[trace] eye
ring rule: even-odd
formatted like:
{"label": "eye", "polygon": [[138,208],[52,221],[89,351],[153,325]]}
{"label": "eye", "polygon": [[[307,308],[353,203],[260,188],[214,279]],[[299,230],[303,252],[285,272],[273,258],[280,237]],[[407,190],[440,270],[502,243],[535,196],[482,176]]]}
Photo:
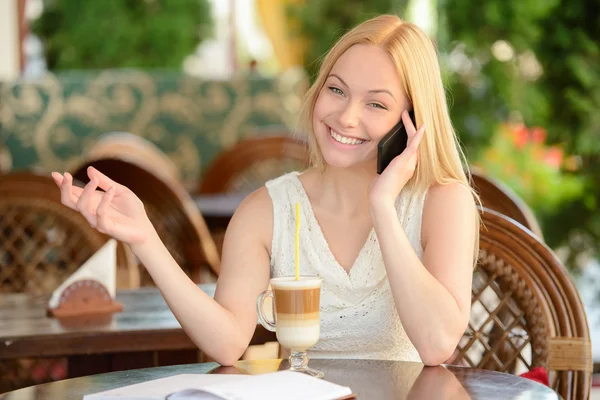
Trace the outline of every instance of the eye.
{"label": "eye", "polygon": [[344,95],[344,92],[340,89],[336,87],[332,86],[329,86],[328,89],[332,92],[339,95]]}
{"label": "eye", "polygon": [[378,108],[380,109],[387,110],[387,108],[381,104],[379,103],[370,103],[369,105],[374,108]]}

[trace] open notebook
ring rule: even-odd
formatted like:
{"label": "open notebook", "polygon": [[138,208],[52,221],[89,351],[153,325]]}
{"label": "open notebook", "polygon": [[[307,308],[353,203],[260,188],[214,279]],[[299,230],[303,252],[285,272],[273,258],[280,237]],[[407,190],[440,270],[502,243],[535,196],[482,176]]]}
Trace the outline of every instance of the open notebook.
{"label": "open notebook", "polygon": [[281,399],[296,400],[312,399],[317,400],[327,400],[348,399],[354,397],[350,388],[336,384],[300,373],[287,371],[280,371],[261,375],[218,375],[182,374],[123,387],[94,394],[85,395],[83,400],[277,400]]}

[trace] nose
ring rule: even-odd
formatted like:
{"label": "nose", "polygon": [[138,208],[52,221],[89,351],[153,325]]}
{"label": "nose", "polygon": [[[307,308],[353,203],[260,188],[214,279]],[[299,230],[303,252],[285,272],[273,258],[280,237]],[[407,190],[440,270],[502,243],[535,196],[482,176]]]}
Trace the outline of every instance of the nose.
{"label": "nose", "polygon": [[344,107],[340,112],[338,117],[340,124],[343,128],[354,128],[358,126],[360,122],[360,109],[359,105],[355,104],[352,102],[347,102]]}

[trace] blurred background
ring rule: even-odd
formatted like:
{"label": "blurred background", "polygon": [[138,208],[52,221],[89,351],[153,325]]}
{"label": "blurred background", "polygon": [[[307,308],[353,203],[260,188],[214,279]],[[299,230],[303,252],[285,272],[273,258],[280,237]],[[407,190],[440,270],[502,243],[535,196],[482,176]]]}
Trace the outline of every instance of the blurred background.
{"label": "blurred background", "polygon": [[470,162],[507,184],[534,210],[547,242],[577,274],[595,261],[600,244],[600,217],[596,205],[600,188],[600,72],[599,21],[594,0],[565,1],[557,0],[487,0],[482,3],[471,0],[381,0],[366,1],[308,0],[164,0],[83,2],[76,0],[3,0],[0,4],[0,94],[0,134],[3,169],[69,170],[102,133],[125,130],[153,142],[174,161],[187,188],[195,187],[206,165],[224,148],[268,128],[293,130],[303,92],[316,72],[319,59],[344,31],[375,14],[393,12],[422,27],[437,44],[451,107],[452,118]]}
{"label": "blurred background", "polygon": [[598,0],[178,0],[0,0],[0,171],[71,171],[83,162],[93,147],[107,132],[128,132],[152,145],[166,156],[176,178],[191,195],[198,190],[209,166],[221,153],[250,138],[294,132],[302,96],[317,71],[319,59],[347,29],[379,13],[395,13],[423,28],[437,44],[453,121],[470,163],[489,177],[497,180],[531,209],[548,246],[554,249],[577,283],[587,308],[590,327],[597,332],[600,303],[598,251],[600,247],[600,214],[597,203],[600,190],[600,22]]}

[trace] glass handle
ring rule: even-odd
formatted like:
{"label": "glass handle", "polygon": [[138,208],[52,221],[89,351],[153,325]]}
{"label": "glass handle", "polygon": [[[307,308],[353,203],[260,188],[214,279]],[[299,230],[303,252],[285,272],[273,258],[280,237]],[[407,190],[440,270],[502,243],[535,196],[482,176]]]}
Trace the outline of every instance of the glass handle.
{"label": "glass handle", "polygon": [[276,324],[274,306],[273,309],[273,318],[274,318],[273,322],[268,320],[264,313],[263,307],[265,300],[269,297],[273,298],[273,293],[270,289],[266,291],[262,292],[259,296],[257,300],[257,309],[258,319],[262,326],[266,329],[272,332],[276,332]]}

